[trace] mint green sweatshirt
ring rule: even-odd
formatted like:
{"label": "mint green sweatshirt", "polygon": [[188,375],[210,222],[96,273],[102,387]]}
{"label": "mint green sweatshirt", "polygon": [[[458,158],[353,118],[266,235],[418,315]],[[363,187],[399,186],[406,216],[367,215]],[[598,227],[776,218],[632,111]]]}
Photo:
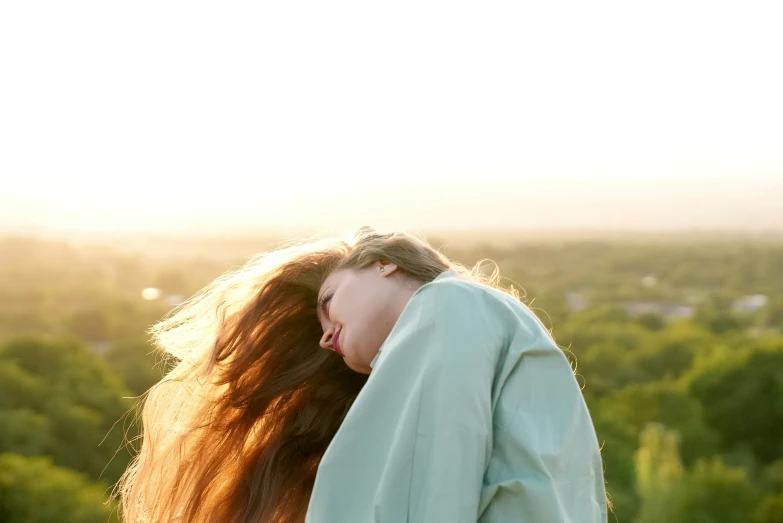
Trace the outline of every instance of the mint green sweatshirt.
{"label": "mint green sweatshirt", "polygon": [[372,372],[321,461],[307,512],[306,523],[558,523],[562,522],[601,523],[608,521],[601,456],[592,421],[568,360],[536,316],[518,300],[492,288],[460,277],[456,271],[448,271],[416,290],[372,364]]}

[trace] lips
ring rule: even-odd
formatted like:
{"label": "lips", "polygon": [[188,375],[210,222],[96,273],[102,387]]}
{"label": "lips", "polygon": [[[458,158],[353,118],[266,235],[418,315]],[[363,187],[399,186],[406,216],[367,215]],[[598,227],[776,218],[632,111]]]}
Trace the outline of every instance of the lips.
{"label": "lips", "polygon": [[344,357],[344,355],[341,349],[339,340],[339,336],[341,333],[342,328],[338,328],[334,335],[333,336],[333,347],[335,352],[342,357]]}

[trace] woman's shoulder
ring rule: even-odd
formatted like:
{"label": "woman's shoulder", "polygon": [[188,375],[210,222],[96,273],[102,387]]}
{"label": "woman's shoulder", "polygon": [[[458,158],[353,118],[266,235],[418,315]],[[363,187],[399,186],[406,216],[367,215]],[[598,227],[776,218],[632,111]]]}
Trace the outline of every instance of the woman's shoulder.
{"label": "woman's shoulder", "polygon": [[468,307],[475,307],[480,305],[492,307],[524,306],[520,301],[507,293],[480,282],[467,278],[454,271],[447,271],[428,283],[419,288],[414,295],[425,294],[432,299],[440,299]]}
{"label": "woman's shoulder", "polygon": [[413,294],[410,303],[420,321],[422,316],[429,318],[444,317],[453,322],[458,318],[468,321],[472,329],[482,325],[494,328],[503,327],[507,329],[514,320],[512,297],[489,286],[462,276],[453,271],[449,271],[430,282],[423,285]]}
{"label": "woman's shoulder", "polygon": [[548,330],[534,312],[518,298],[504,291],[462,276],[454,271],[449,271],[422,287],[416,292],[432,305],[429,309],[433,313],[440,311],[447,312],[462,311],[474,318],[480,316],[486,320],[484,324],[507,331],[521,332],[527,337],[545,339],[554,346],[554,342]]}

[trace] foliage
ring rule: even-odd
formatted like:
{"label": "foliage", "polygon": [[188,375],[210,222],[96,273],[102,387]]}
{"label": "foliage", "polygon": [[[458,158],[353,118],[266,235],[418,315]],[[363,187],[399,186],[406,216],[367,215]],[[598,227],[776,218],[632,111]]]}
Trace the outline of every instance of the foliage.
{"label": "foliage", "polygon": [[[467,266],[487,257],[498,264],[505,283],[521,290],[524,300],[548,327],[571,360],[589,407],[602,448],[608,490],[614,504],[613,520],[624,522],[664,521],[673,523],[749,521],[759,523],[783,521],[783,289],[783,246],[776,242],[687,238],[634,241],[602,239],[499,242],[480,244],[430,239],[436,248]],[[231,267],[272,245],[270,238],[158,239],[100,245],[11,237],[0,241],[0,522],[107,521],[108,489],[126,468],[130,455],[122,444],[139,434],[131,418],[133,401],[163,376],[167,364],[150,344],[144,332],[176,304]],[[758,310],[737,310],[736,300],[757,293],[768,298]],[[161,289],[161,299],[144,300],[140,291],[148,286]]]}
{"label": "foliage", "polygon": [[12,454],[0,454],[0,521],[7,523],[105,523],[118,522],[116,508],[113,503],[106,503],[105,485],[90,482],[82,475],[66,469],[54,466],[49,459],[41,457],[28,457]]}
{"label": "foliage", "polygon": [[68,340],[54,342],[31,338],[20,338],[0,348],[0,424],[7,428],[0,437],[0,452],[13,452],[25,455],[42,455],[51,457],[55,464],[81,472],[95,480],[116,481],[127,465],[129,458],[128,451],[119,451],[126,435],[122,432],[122,422],[115,426],[129,411],[131,404],[127,398],[130,394],[109,366],[76,342]]}
{"label": "foliage", "polygon": [[783,357],[783,339],[778,347],[757,349],[752,346],[746,351],[736,353],[728,357],[720,357],[693,372],[688,378],[688,385],[691,395],[700,401],[704,407],[705,419],[721,437],[725,448],[730,449],[744,445],[748,446],[761,462],[769,462],[783,455]]}

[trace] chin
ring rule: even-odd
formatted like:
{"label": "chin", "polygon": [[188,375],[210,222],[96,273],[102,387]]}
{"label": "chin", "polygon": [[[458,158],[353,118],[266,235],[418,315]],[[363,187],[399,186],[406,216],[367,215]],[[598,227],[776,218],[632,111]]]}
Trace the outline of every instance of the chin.
{"label": "chin", "polygon": [[365,374],[370,374],[372,368],[365,364],[359,364],[346,359],[345,360],[346,365],[352,370],[358,373]]}

